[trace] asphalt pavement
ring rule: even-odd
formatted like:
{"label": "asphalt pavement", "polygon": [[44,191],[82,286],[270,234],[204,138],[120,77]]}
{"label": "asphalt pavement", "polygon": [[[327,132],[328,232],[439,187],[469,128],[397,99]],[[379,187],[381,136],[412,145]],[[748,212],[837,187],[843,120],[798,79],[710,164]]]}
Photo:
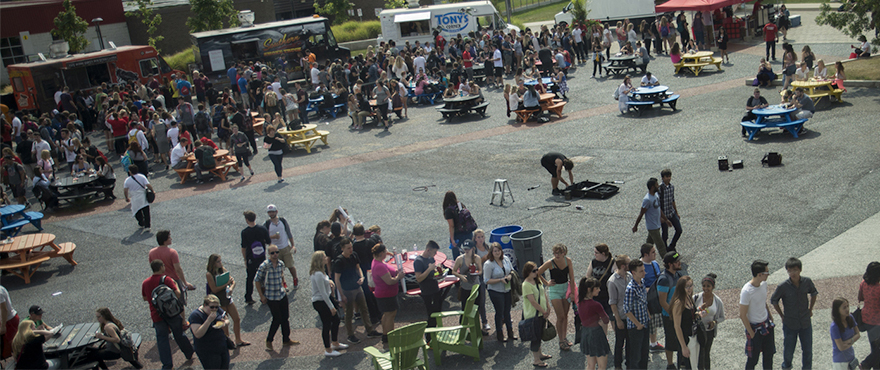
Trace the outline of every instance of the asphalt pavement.
{"label": "asphalt pavement", "polygon": [[[266,204],[274,203],[290,224],[298,251],[295,256],[301,287],[291,297],[291,325],[302,346],[267,355],[260,345],[270,322],[267,306],[244,306],[241,287],[233,294],[243,317],[242,327],[253,345],[235,352],[234,368],[294,368],[298,369],[369,368],[369,359],[356,347],[337,359],[323,358],[306,274],[315,226],[338,206],[346,207],[358,222],[381,225],[386,244],[401,249],[447,239],[441,204],[445,191],[453,190],[471,211],[480,227],[488,231],[506,224],[541,230],[545,259],[556,242],[568,245],[578,275],[584,274],[595,244],[608,243],[612,253],[635,256],[646,235],[643,223],[636,234],[631,231],[649,177],[659,177],[660,169],[671,168],[684,231],[678,246],[692,276],[718,273],[718,288],[729,311],[713,348],[713,366],[722,370],[744,366],[742,326],[734,302],[742,285],[750,278],[748,264],[758,257],[769,261],[774,272],[791,256],[804,257],[804,275],[824,279],[814,320],[814,368],[830,368],[829,305],[835,294],[845,294],[853,304],[855,287],[866,263],[876,257],[876,233],[880,152],[875,137],[880,90],[852,87],[843,95],[845,102],[817,112],[799,139],[778,131],[764,131],[751,143],[740,136],[739,122],[752,89],[741,82],[755,73],[764,44],[731,44],[730,62],[719,73],[710,68],[698,77],[675,77],[667,56],[655,56],[648,69],[681,97],[676,111],[655,108],[639,117],[621,116],[611,95],[622,78],[591,78],[588,64],[570,73],[566,116],[542,125],[514,123],[506,114],[501,89],[483,90],[490,103],[486,119],[475,115],[446,123],[431,106],[410,107],[408,119],[396,120],[391,130],[350,131],[348,117],[318,122],[319,129],[330,131],[329,146],[317,145],[310,155],[301,150],[284,156],[285,183],[275,183],[271,165],[263,150],[251,161],[258,175],[245,180],[179,185],[177,175],[154,166],[153,186],[158,190],[151,233],[140,230],[121,196],[121,178],[116,201],[73,214],[49,215],[44,222],[45,230],[77,245],[75,268],[59,258],[43,264],[28,285],[9,275],[1,278],[20,314],[32,304],[43,305],[49,324],[91,321],[96,307],[108,306],[131,331],[142,333],[146,340],[141,354],[149,368],[159,366],[146,305],[140,295],[140,282],[150,274],[147,257],[158,229],[170,229],[188,280],[196,286],[189,302],[204,292],[206,257],[219,252],[235,278],[244,281],[239,232],[245,226],[242,211],[254,209],[263,222]],[[575,160],[575,181],[621,181],[620,193],[606,200],[578,199],[567,204],[550,194],[549,178],[539,162],[543,153],[558,150]],[[494,328],[478,361],[447,353],[440,368],[532,368],[526,343],[500,344],[494,340]],[[558,368],[583,368],[586,360],[578,350],[561,354],[554,343],[546,343],[544,349],[555,357],[547,362]],[[424,307],[419,298],[404,298],[397,323],[425,320]],[[489,206],[494,179],[508,179],[516,201]],[[850,46],[844,41],[812,48],[820,57],[845,58]],[[717,156],[744,160],[745,168],[730,172],[717,170]],[[783,154],[783,167],[763,168],[759,160],[770,151]],[[776,89],[761,90],[771,104],[780,102]],[[651,369],[666,368],[660,356],[652,354]],[[781,363],[782,335],[778,330],[776,364]],[[865,357],[867,343],[856,343],[856,356]],[[847,267],[827,273],[828,260]],[[457,309],[459,302],[447,298],[444,309]],[[791,33],[797,51],[802,46],[794,28]],[[781,272],[774,273],[772,283],[785,280]],[[854,240],[861,240],[861,248],[849,249]],[[182,355],[176,353],[175,365],[182,364]],[[488,305],[490,323],[495,311]],[[115,369],[129,366],[117,361]]]}

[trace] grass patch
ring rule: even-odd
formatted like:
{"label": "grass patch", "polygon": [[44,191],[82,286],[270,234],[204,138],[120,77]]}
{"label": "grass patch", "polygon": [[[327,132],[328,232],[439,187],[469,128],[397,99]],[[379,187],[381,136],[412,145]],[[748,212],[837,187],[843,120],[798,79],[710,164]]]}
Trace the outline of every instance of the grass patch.
{"label": "grass patch", "polygon": [[[859,59],[844,63],[845,72],[847,80],[880,80],[880,58],[876,57],[865,59]],[[828,65],[828,76],[832,76],[837,73],[833,65]]]}
{"label": "grass patch", "polygon": [[379,20],[362,22],[354,21],[349,21],[339,25],[334,25],[331,28],[338,43],[353,41],[373,39],[377,38],[381,31],[381,26]]}
{"label": "grass patch", "polygon": [[366,47],[365,49],[355,50],[351,50],[351,56],[354,57],[358,55],[359,54],[364,54],[362,55],[366,56],[367,51]]}
{"label": "grass patch", "polygon": [[193,46],[188,48],[169,56],[165,56],[166,61],[172,69],[175,69],[187,72],[188,64],[195,63],[195,57],[193,53]]}
{"label": "grass patch", "polygon": [[567,2],[565,1],[561,1],[559,2],[553,3],[519,12],[512,13],[511,18],[511,23],[523,28],[522,24],[527,23],[545,21],[553,21],[556,14],[561,11]]}
{"label": "grass patch", "polygon": [[1,89],[0,87],[0,94],[4,95],[13,93],[13,89],[11,85],[7,84],[5,85],[3,85]]}

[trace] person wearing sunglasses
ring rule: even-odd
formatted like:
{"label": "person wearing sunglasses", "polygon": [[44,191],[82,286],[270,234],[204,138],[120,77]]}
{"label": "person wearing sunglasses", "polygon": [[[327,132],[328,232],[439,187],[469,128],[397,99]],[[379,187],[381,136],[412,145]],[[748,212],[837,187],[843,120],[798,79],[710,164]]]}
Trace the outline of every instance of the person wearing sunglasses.
{"label": "person wearing sunglasses", "polygon": [[272,318],[266,341],[266,351],[274,351],[272,341],[279,327],[281,328],[284,346],[297,345],[301,343],[290,339],[289,310],[289,304],[284,278],[285,265],[279,258],[279,251],[277,246],[270,244],[267,248],[268,259],[262,262],[258,268],[254,280],[254,285],[260,296],[261,302],[269,307]]}
{"label": "person wearing sunglasses", "polygon": [[209,294],[203,299],[203,304],[191,313],[189,317],[190,327],[193,337],[194,349],[204,369],[230,369],[230,357],[228,348],[226,343],[227,337],[223,329],[229,325],[229,319],[220,305],[218,297],[213,294]]}

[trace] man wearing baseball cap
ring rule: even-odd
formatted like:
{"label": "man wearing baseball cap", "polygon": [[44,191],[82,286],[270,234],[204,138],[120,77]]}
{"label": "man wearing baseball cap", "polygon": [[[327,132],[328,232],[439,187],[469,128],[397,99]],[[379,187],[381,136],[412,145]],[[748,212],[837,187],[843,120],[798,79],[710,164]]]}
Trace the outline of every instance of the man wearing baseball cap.
{"label": "man wearing baseball cap", "polygon": [[53,328],[45,323],[42,319],[44,312],[40,306],[36,305],[32,305],[29,309],[29,316],[24,320],[30,320],[34,322],[37,330],[52,330]]}
{"label": "man wearing baseball cap", "polygon": [[292,255],[296,253],[296,248],[294,244],[293,237],[288,222],[282,217],[278,217],[278,208],[273,204],[269,204],[266,209],[269,218],[263,225],[268,231],[273,244],[279,248],[279,258],[289,270],[293,279],[293,289],[298,288],[298,281],[297,274]]}

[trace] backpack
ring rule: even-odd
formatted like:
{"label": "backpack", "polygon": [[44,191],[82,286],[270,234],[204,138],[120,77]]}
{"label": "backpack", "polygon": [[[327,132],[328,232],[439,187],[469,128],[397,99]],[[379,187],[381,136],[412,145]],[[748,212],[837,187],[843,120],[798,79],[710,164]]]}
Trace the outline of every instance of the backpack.
{"label": "backpack", "polygon": [[614,100],[619,100],[619,87],[617,89],[616,87],[613,93],[612,96]]}
{"label": "backpack", "polygon": [[126,151],[126,153],[121,159],[121,164],[123,168],[126,172],[128,171],[128,167],[133,163],[128,153]]}
{"label": "backpack", "polygon": [[251,255],[251,259],[258,260],[265,259],[265,255],[266,249],[260,241],[254,241],[250,247]]}
{"label": "backpack", "polygon": [[211,125],[210,119],[207,114],[207,113],[203,111],[199,111],[195,116],[194,120],[195,124],[197,130],[202,132],[209,131]]}
{"label": "backpack", "polygon": [[266,92],[265,97],[266,106],[271,107],[275,107],[277,104],[277,96],[272,90]]}
{"label": "backpack", "polygon": [[208,148],[210,147],[203,147],[206,149],[200,149],[198,156],[199,167],[203,169],[214,169],[216,166],[216,162],[213,151]]}
{"label": "backpack", "polygon": [[183,85],[179,90],[179,95],[184,96],[189,96],[190,94],[190,90],[189,86],[185,85]]}
{"label": "backpack", "polygon": [[652,285],[648,289],[647,295],[646,299],[649,313],[654,314],[658,314],[662,313],[662,307],[659,300],[658,283],[660,276],[660,272],[652,262],[651,264],[652,268],[655,269],[656,278]]}
{"label": "backpack", "polygon": [[242,131],[252,131],[254,130],[253,125],[253,117],[248,109],[243,115],[243,126],[244,126]]}
{"label": "backpack", "polygon": [[663,38],[667,38],[669,34],[669,30],[667,26],[661,26],[661,35]]}
{"label": "backpack", "polygon": [[456,204],[450,207],[456,215],[455,230],[456,233],[460,233],[471,232],[477,229],[477,225],[470,212],[467,208],[462,205],[461,209],[458,211]]}
{"label": "backpack", "polygon": [[137,131],[133,134],[129,133],[128,138],[129,138],[128,142],[129,146],[131,143],[138,143],[137,135]]}
{"label": "backpack", "polygon": [[164,283],[168,275],[162,275],[161,284],[154,288],[151,294],[151,301],[156,310],[162,318],[169,319],[179,315],[183,312],[183,306],[181,301],[177,297],[173,289]]}

